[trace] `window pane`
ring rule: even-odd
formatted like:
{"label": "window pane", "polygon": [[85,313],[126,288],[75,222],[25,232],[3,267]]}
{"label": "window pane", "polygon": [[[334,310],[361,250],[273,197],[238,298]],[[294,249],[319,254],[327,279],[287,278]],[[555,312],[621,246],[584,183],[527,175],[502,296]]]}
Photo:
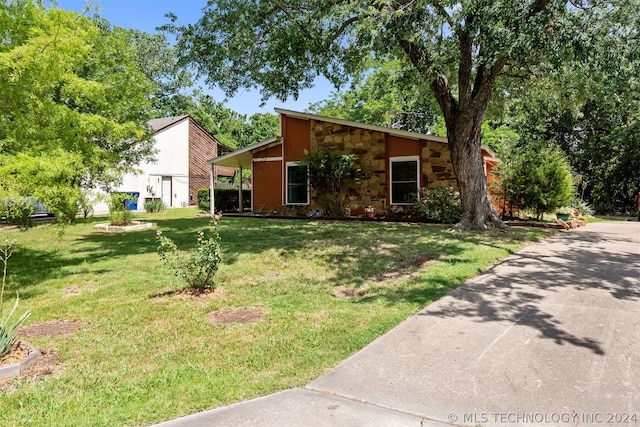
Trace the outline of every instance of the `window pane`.
{"label": "window pane", "polygon": [[308,171],[306,165],[293,165],[291,166],[287,166],[287,203],[296,204],[304,204],[308,203],[308,190],[307,186],[308,178]]}
{"label": "window pane", "polygon": [[407,160],[405,161],[391,161],[391,203],[396,204],[409,204],[414,202],[417,200],[418,190],[418,160]]}
{"label": "window pane", "polygon": [[392,181],[396,182],[399,181],[405,181],[417,182],[417,166],[416,161],[403,161],[399,162],[392,162]]}
{"label": "window pane", "polygon": [[414,203],[417,199],[417,187],[416,183],[392,183],[392,190],[393,198],[392,203]]}

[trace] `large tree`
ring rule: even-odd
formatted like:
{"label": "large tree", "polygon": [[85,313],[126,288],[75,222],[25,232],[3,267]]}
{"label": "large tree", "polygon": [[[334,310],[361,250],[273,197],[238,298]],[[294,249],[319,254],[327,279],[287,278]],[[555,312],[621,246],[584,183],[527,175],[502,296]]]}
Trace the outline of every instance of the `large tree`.
{"label": "large tree", "polygon": [[259,87],[264,97],[297,97],[301,89],[312,86],[317,75],[322,74],[338,86],[360,72],[373,56],[377,60],[398,59],[417,73],[416,86],[430,87],[444,115],[451,154],[459,185],[464,211],[459,227],[483,229],[489,224],[503,225],[487,195],[480,149],[480,129],[489,102],[499,77],[506,71],[523,75],[523,70],[552,56],[555,61],[571,50],[566,36],[580,34],[578,28],[605,6],[588,1],[539,0],[495,1],[405,0],[221,0],[210,4],[203,10],[204,16],[195,24],[180,28],[180,45],[188,60],[195,64],[211,84],[217,84],[231,94],[243,87]]}
{"label": "large tree", "polygon": [[103,26],[81,15],[54,8],[45,8],[37,1],[4,1],[0,8],[0,197],[30,196],[37,199],[62,218],[74,219],[83,190],[100,186],[106,189],[120,180],[123,173],[133,170],[139,162],[152,156],[150,133],[146,126],[149,117],[154,86],[137,65],[136,53],[128,31]]}

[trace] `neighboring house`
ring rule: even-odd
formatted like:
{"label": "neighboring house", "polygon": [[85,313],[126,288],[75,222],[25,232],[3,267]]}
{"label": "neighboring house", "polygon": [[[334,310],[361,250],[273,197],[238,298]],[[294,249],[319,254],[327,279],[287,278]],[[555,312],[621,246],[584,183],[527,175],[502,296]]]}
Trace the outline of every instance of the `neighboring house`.
{"label": "neighboring house", "polygon": [[[455,175],[446,138],[293,111],[276,109],[280,116],[281,128],[279,136],[209,160],[212,168],[223,166],[251,169],[253,182],[252,207],[254,211],[262,208],[271,210],[284,206],[305,210],[317,208],[309,190],[306,167],[300,164],[306,151],[316,150],[324,146],[344,154],[354,154],[357,158],[355,167],[361,169],[365,177],[358,182],[350,184],[346,205],[353,211],[372,205],[379,211],[412,204],[420,187],[458,186]],[[481,146],[486,176],[490,183],[494,178],[491,172],[498,160],[489,147]]]}
{"label": "neighboring house", "polygon": [[[189,116],[184,115],[150,120],[149,124],[154,133],[155,161],[142,163],[136,167],[141,170],[141,174],[126,174],[123,178],[123,183],[115,191],[134,193],[138,193],[137,209],[142,209],[146,201],[161,199],[167,207],[183,207],[197,204],[197,189],[210,187],[211,182],[217,182],[218,176],[233,176],[235,168],[217,167],[212,170],[206,161],[232,149],[223,145]],[[108,211],[107,204],[101,204],[93,209],[97,211]]]}

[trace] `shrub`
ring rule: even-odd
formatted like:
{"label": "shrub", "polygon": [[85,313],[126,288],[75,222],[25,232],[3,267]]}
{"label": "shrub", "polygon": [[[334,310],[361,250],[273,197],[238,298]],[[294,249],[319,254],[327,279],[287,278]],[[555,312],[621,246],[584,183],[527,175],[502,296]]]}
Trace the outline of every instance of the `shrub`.
{"label": "shrub", "polygon": [[413,206],[416,213],[422,217],[439,223],[452,224],[459,221],[463,211],[459,193],[449,186],[434,188],[421,188],[419,200]]}
{"label": "shrub", "polygon": [[[239,189],[215,189],[214,194],[216,211],[220,212],[238,212],[239,196]],[[242,189],[243,199],[243,209],[250,209],[251,205],[251,190]]]}
{"label": "shrub", "polygon": [[0,217],[4,217],[7,223],[19,225],[23,228],[29,228],[32,224],[32,220],[31,216],[35,213],[35,205],[31,200],[25,197],[18,197],[8,197],[0,199]]}
{"label": "shrub", "polygon": [[126,202],[136,200],[130,193],[111,193],[109,202],[110,218],[110,225],[126,226],[131,224],[133,219],[133,214],[127,207]]}
{"label": "shrub", "polygon": [[161,231],[157,231],[158,248],[157,248],[160,258],[164,264],[173,270],[177,276],[181,276],[187,283],[189,288],[198,289],[215,288],[215,283],[213,277],[218,270],[218,266],[221,260],[221,251],[220,238],[217,226],[217,220],[212,219],[210,223],[205,229],[200,231],[196,234],[197,242],[197,247],[190,254],[186,256],[178,252],[175,243],[169,238],[163,235]]}
{"label": "shrub", "polygon": [[594,212],[593,208],[585,201],[582,199],[578,197],[574,197],[570,204],[571,208],[577,209],[580,216],[593,216]]}
{"label": "shrub", "polygon": [[152,200],[146,201],[144,204],[144,208],[147,213],[157,213],[161,212],[165,210],[166,206],[162,200],[160,199],[154,199]]}
{"label": "shrub", "polygon": [[324,209],[324,213],[328,216],[338,217],[345,216],[345,196],[344,192],[346,184],[359,178],[361,171],[352,169],[356,159],[355,155],[341,155],[339,152],[331,150],[323,146],[320,150],[306,152],[302,163],[307,165],[308,171],[309,186],[314,190],[320,206]]}
{"label": "shrub", "polygon": [[26,319],[30,314],[29,310],[16,320],[12,322],[11,319],[19,303],[19,299],[17,293],[15,303],[6,317],[3,310],[7,268],[8,261],[12,254],[12,248],[16,241],[5,240],[0,247],[0,257],[3,263],[2,285],[0,291],[0,358],[10,351],[16,340],[16,333],[18,328]]}
{"label": "shrub", "polygon": [[599,201],[595,203],[595,212],[600,215],[614,214],[615,212],[615,204],[608,202]]}
{"label": "shrub", "polygon": [[200,210],[204,212],[209,212],[210,210],[210,189],[208,188],[201,188],[197,190],[197,205]]}
{"label": "shrub", "polygon": [[499,178],[498,191],[500,197],[504,199],[509,206],[507,211],[513,211],[513,209],[534,211],[537,217],[541,219],[543,213],[553,213],[557,208],[568,205],[575,193],[574,178],[569,163],[561,151],[551,146],[538,144],[530,144],[516,149],[493,170]]}

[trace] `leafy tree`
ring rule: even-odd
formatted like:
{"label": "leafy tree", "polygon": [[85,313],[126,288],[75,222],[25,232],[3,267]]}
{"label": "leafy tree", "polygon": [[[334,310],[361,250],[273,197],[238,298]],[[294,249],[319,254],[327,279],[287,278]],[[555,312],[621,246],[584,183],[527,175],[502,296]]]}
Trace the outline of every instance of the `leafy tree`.
{"label": "leafy tree", "polygon": [[431,92],[427,90],[422,93],[416,93],[421,87],[415,87],[415,81],[419,78],[412,69],[404,70],[400,61],[392,60],[381,64],[377,64],[361,73],[352,84],[349,90],[342,92],[333,92],[329,99],[309,105],[309,110],[314,113],[332,117],[423,133],[433,132],[433,127],[438,117],[438,108]]}
{"label": "leafy tree", "polygon": [[570,203],[575,193],[575,186],[571,168],[564,154],[557,148],[542,143],[533,143],[514,148],[510,155],[504,157],[502,162],[493,170],[500,179],[498,183],[498,192],[506,203],[506,210],[512,217],[514,208],[518,210],[531,210],[535,212],[539,220],[543,213],[550,213],[561,207],[566,206]]}
{"label": "leafy tree", "polygon": [[139,162],[152,156],[150,134],[146,128],[150,110],[153,85],[136,64],[136,51],[131,47],[127,31],[100,27],[84,16],[54,8],[47,9],[34,1],[4,2],[1,15],[3,36],[0,45],[0,196],[21,195],[35,197],[62,219],[74,219],[82,196],[82,188],[100,187],[107,189],[120,180],[123,173],[134,169]]}
{"label": "leafy tree", "polygon": [[481,126],[497,81],[505,72],[527,77],[532,67],[545,61],[559,63],[567,57],[580,52],[579,34],[593,21],[614,13],[633,13],[636,0],[610,7],[602,1],[592,6],[588,1],[541,0],[493,2],[432,0],[344,1],[320,0],[309,2],[297,0],[280,1],[270,0],[220,0],[207,6],[199,23],[177,28],[181,34],[179,44],[186,60],[195,64],[211,84],[218,84],[230,94],[247,87],[260,87],[263,97],[297,97],[301,89],[311,87],[318,73],[339,85],[366,68],[372,56],[381,61],[396,59],[418,76],[416,87],[432,89],[444,117],[452,158],[459,186],[464,213],[458,227],[484,229],[488,224],[503,225],[487,195],[481,156],[480,139]]}
{"label": "leafy tree", "polygon": [[[509,91],[511,97],[505,103],[509,124],[528,140],[552,141],[565,152],[573,168],[586,185],[580,193],[596,204],[623,211],[632,209],[635,204],[635,196],[640,189],[639,144],[637,131],[640,113],[640,16],[636,13],[625,13],[623,8],[612,8],[605,19],[590,20],[590,25],[582,36],[587,55],[579,61],[572,60],[557,68],[547,63],[538,65],[532,72],[541,77],[525,82],[514,80]],[[638,8],[638,1],[628,3]]]}

